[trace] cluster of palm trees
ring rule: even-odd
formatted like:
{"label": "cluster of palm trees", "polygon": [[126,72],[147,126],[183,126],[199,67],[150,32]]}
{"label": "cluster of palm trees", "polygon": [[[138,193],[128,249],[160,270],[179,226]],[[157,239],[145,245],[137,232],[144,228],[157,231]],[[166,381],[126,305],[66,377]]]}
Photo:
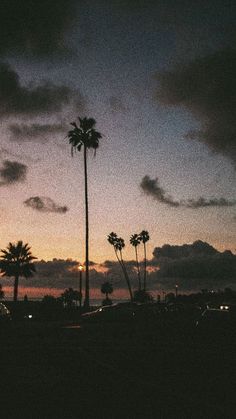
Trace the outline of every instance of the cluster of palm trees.
{"label": "cluster of palm trees", "polygon": [[[135,250],[136,262],[138,281],[138,292],[146,293],[147,264],[146,253],[146,242],[150,239],[148,231],[144,230],[138,234],[136,233],[130,236],[130,244],[134,246]],[[123,256],[123,250],[125,246],[124,238],[118,236],[116,233],[112,232],[107,237],[109,243],[113,246],[115,253],[117,259],[124,275],[127,285],[131,302],[134,298],[130,280],[124,261]],[[144,266],[143,283],[141,276],[140,265],[138,255],[138,246],[143,242],[144,250]]]}
{"label": "cluster of palm trees", "polygon": [[[67,137],[71,146],[72,157],[75,152],[79,152],[83,150],[85,193],[85,293],[84,306],[87,310],[90,305],[89,265],[89,220],[88,197],[88,180],[87,157],[89,149],[93,149],[95,154],[99,145],[99,141],[102,137],[101,133],[95,130],[96,121],[92,118],[79,118],[79,125],[75,122],[71,123],[72,128],[68,133]],[[18,288],[19,278],[22,276],[27,278],[32,276],[36,269],[33,262],[36,258],[31,253],[29,245],[19,241],[15,244],[9,243],[7,249],[2,251],[0,258],[0,267],[1,273],[5,276],[11,276],[15,278],[14,285],[14,301],[17,301],[18,293]],[[143,290],[146,291],[146,243],[149,239],[149,235],[147,231],[143,231],[139,234],[133,234],[130,239],[130,243],[135,247],[136,260],[139,286],[139,291]],[[124,240],[115,233],[111,233],[108,237],[109,243],[113,245],[117,259],[121,267],[126,280],[131,300],[133,300],[133,294],[129,278],[123,258],[122,251],[125,246]],[[144,248],[144,266],[143,289],[142,286],[137,248],[142,241]]]}
{"label": "cluster of palm trees", "polygon": [[[139,285],[139,289],[137,290],[141,291],[143,289],[144,292],[146,291],[146,287],[147,269],[146,245],[146,244],[150,239],[150,237],[148,231],[142,229],[141,233],[137,234],[133,234],[130,238],[130,243],[135,249],[136,262]],[[138,257],[138,250],[137,250],[140,243],[143,243],[144,253],[144,268],[143,283],[143,287],[142,289],[142,283],[140,273],[140,267]]]}

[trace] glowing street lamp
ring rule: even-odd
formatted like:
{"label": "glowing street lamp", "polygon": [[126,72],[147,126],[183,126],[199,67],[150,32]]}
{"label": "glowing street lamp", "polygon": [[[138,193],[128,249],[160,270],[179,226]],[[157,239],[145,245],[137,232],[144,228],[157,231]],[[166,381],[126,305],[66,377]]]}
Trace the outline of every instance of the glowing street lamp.
{"label": "glowing street lamp", "polygon": [[85,268],[81,265],[80,264],[78,268],[79,270],[79,305],[81,309],[82,303],[82,273],[84,269]]}
{"label": "glowing street lamp", "polygon": [[178,292],[178,286],[176,283],[175,288],[175,296],[177,300]]}

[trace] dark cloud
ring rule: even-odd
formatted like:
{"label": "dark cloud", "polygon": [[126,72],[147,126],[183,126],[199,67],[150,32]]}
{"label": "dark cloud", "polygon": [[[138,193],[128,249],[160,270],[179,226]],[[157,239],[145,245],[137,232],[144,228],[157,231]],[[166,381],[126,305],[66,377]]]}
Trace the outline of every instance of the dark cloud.
{"label": "dark cloud", "polygon": [[186,244],[179,246],[164,245],[160,248],[155,248],[153,252],[154,259],[159,267],[159,269],[156,273],[156,281],[167,286],[173,285],[177,282],[183,289],[195,289],[203,287],[222,287],[235,283],[236,271],[236,255],[232,254],[231,251],[219,252],[207,243],[201,241],[197,241],[190,245]]}
{"label": "dark cloud", "polygon": [[73,95],[69,87],[61,85],[56,85],[50,82],[45,82],[45,83],[33,88],[21,85],[18,74],[6,63],[0,62],[0,116],[7,115],[27,114],[32,115],[36,115],[39,113],[47,113],[60,111],[64,105],[66,105],[71,102]]}
{"label": "dark cloud", "polygon": [[152,196],[155,200],[173,207],[179,207],[180,203],[176,201],[169,195],[167,195],[165,191],[159,184],[158,178],[152,179],[147,175],[143,177],[143,178],[140,185],[141,189],[145,192],[145,194]]}
{"label": "dark cloud", "polygon": [[189,199],[185,201],[183,200],[176,201],[169,195],[166,192],[159,184],[158,178],[152,179],[147,175],[143,177],[143,178],[140,184],[141,189],[143,190],[146,195],[150,195],[153,199],[157,201],[168,205],[172,207],[182,207],[194,209],[204,208],[211,207],[231,207],[236,205],[236,200],[230,200],[223,198],[208,198],[200,197],[196,199]]}
{"label": "dark cloud", "polygon": [[27,166],[23,164],[16,161],[3,160],[3,165],[0,169],[0,186],[10,185],[16,183],[20,182],[24,182],[26,179],[27,170]]}
{"label": "dark cloud", "polygon": [[49,213],[49,212],[58,213],[62,214],[67,212],[69,207],[65,206],[61,206],[55,203],[51,198],[47,197],[34,196],[36,197],[31,197],[25,201],[24,202],[25,205],[40,212],[44,212]]}
{"label": "dark cloud", "polygon": [[236,161],[236,148],[235,144],[236,136],[236,108],[235,104],[236,88],[236,50],[227,48],[194,60],[188,64],[180,65],[171,71],[165,71],[157,75],[159,84],[156,95],[157,100],[164,105],[181,106],[191,112],[201,124],[201,129],[192,131],[187,134],[187,138],[192,139],[197,139],[206,144],[212,151],[226,155],[235,165]]}
{"label": "dark cloud", "polygon": [[40,124],[36,123],[30,124],[23,124],[14,123],[9,125],[8,129],[10,133],[10,140],[16,142],[21,143],[25,141],[37,141],[43,143],[48,141],[48,135],[55,134],[66,131],[66,127],[63,123],[57,124]]}
{"label": "dark cloud", "polygon": [[188,208],[199,209],[197,208],[212,207],[231,207],[236,205],[236,201],[234,200],[231,201],[224,198],[220,198],[218,199],[216,198],[206,199],[202,197],[201,197],[196,200],[192,199],[190,199],[185,202],[183,201],[182,205]]}
{"label": "dark cloud", "polygon": [[0,25],[0,54],[6,54],[11,52],[20,53],[33,53],[38,55],[42,55],[59,52],[65,52],[66,47],[65,42],[65,33],[72,25],[76,16],[76,4],[79,2],[75,0],[42,0],[38,2],[34,2],[31,0],[4,0],[1,2]]}

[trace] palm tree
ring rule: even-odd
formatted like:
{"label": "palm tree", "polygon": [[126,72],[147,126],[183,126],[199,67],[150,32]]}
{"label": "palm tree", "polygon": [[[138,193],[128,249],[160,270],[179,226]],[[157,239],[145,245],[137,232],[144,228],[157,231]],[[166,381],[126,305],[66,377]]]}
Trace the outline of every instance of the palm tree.
{"label": "palm tree", "polygon": [[106,305],[109,301],[109,304],[111,304],[111,300],[109,299],[108,295],[113,293],[113,287],[111,283],[112,282],[106,281],[101,285],[101,293],[105,294],[106,296]]}
{"label": "palm tree", "polygon": [[124,262],[123,257],[122,250],[125,246],[124,238],[118,237],[116,233],[113,232],[109,234],[107,238],[109,243],[113,246],[117,259],[122,269],[128,288],[130,296],[130,300],[133,301],[133,296],[130,282],[129,278]]}
{"label": "palm tree", "polygon": [[89,232],[88,209],[88,190],[87,159],[87,153],[88,149],[94,149],[96,154],[96,150],[99,146],[99,139],[102,138],[102,135],[94,129],[96,122],[94,118],[79,118],[79,126],[74,122],[70,124],[74,127],[68,133],[68,137],[71,147],[72,157],[75,150],[80,152],[83,147],[84,167],[85,193],[85,256],[86,260],[85,265],[85,294],[84,307],[89,308],[90,304],[90,300],[89,273]]}
{"label": "palm tree", "polygon": [[137,248],[140,243],[140,238],[138,234],[133,234],[130,238],[130,242],[135,248],[136,262],[138,278],[139,288],[139,292],[141,289],[141,285],[140,270],[138,258],[138,253]]}
{"label": "palm tree", "polygon": [[2,254],[1,256],[0,265],[1,272],[4,276],[15,277],[14,286],[14,301],[17,301],[18,293],[18,288],[19,278],[22,276],[26,278],[32,277],[34,272],[36,271],[35,265],[32,261],[38,258],[32,256],[28,243],[25,244],[21,241],[19,241],[15,244],[9,243],[6,250],[1,250]]}
{"label": "palm tree", "polygon": [[143,230],[139,235],[140,241],[142,241],[142,242],[144,246],[144,286],[143,288],[145,292],[146,290],[146,267],[147,263],[146,254],[146,242],[150,239],[148,231]]}

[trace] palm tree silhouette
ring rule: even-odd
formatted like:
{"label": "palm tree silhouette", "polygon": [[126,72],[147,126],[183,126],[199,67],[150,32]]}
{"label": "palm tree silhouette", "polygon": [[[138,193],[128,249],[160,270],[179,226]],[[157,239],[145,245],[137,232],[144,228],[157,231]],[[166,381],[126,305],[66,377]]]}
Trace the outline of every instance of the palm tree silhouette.
{"label": "palm tree silhouette", "polygon": [[101,293],[105,294],[106,296],[106,300],[109,301],[110,301],[108,295],[113,293],[113,287],[111,283],[112,282],[106,281],[101,285]]}
{"label": "palm tree silhouette", "polygon": [[96,122],[94,118],[84,118],[79,118],[79,126],[74,122],[70,124],[74,127],[68,133],[68,137],[71,147],[72,157],[75,150],[80,152],[83,147],[84,167],[85,191],[85,253],[85,294],[84,307],[89,309],[90,303],[90,297],[89,274],[89,231],[88,208],[88,188],[87,161],[87,149],[94,149],[96,154],[96,150],[99,146],[99,140],[103,135],[94,129]]}
{"label": "palm tree silhouette", "polygon": [[122,269],[124,276],[125,277],[129,292],[131,301],[133,301],[133,296],[130,282],[129,278],[124,262],[123,257],[122,250],[125,246],[124,238],[118,237],[116,233],[113,232],[109,234],[107,238],[109,243],[113,246],[117,259]]}
{"label": "palm tree silhouette", "polygon": [[146,268],[147,264],[146,255],[146,242],[150,239],[148,231],[143,230],[139,235],[140,241],[142,241],[142,242],[144,246],[144,287],[144,291],[146,291]]}
{"label": "palm tree silhouette", "polygon": [[26,278],[32,277],[34,272],[36,272],[35,264],[32,261],[38,258],[32,256],[28,243],[24,244],[22,241],[19,241],[15,244],[9,243],[6,250],[1,250],[2,253],[0,263],[0,267],[1,271],[4,276],[15,277],[14,286],[14,301],[17,301],[18,293],[18,288],[19,278],[22,276]]}
{"label": "palm tree silhouette", "polygon": [[141,283],[140,270],[138,258],[138,253],[137,248],[140,243],[141,240],[138,234],[133,234],[130,238],[130,242],[133,247],[134,245],[136,258],[137,273],[138,275],[139,291],[141,290]]}

